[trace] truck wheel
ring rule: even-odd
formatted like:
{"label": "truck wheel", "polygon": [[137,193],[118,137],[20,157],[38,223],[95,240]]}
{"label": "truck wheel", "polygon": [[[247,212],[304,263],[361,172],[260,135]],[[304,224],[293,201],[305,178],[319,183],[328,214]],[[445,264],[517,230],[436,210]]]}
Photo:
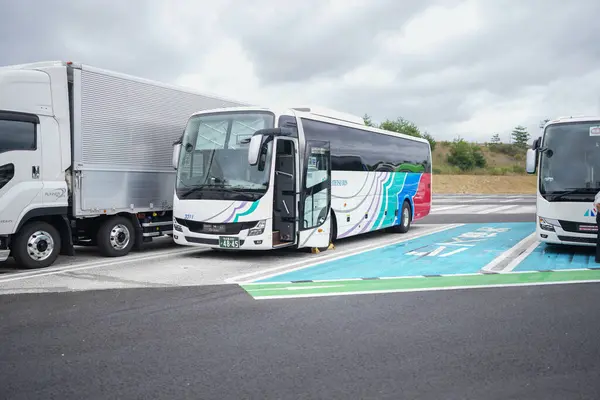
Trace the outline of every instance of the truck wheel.
{"label": "truck wheel", "polygon": [[34,221],[26,224],[16,236],[15,240],[12,247],[12,254],[19,266],[27,269],[44,268],[53,264],[59,255],[61,247],[61,240],[60,235],[56,228],[46,222],[38,221]]}
{"label": "truck wheel", "polygon": [[103,223],[101,225],[98,231],[96,241],[101,254],[106,257],[118,257],[126,255],[131,251],[135,241],[135,233],[132,222],[127,218],[118,216],[110,218]]}
{"label": "truck wheel", "polygon": [[411,223],[412,216],[411,215],[411,210],[410,205],[408,201],[404,201],[401,212],[400,219],[400,224],[395,226],[394,227],[394,231],[400,233],[408,233]]}

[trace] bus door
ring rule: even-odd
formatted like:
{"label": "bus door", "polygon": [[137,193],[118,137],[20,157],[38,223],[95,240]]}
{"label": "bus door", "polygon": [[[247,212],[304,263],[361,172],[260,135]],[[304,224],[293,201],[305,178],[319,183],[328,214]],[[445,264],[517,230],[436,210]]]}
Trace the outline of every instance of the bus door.
{"label": "bus door", "polygon": [[307,141],[306,144],[300,200],[300,228],[298,242],[298,247],[304,247],[319,248],[328,247],[330,243],[331,223],[331,167],[330,144],[325,141]]}
{"label": "bus door", "polygon": [[273,247],[281,247],[296,244],[296,231],[298,215],[297,180],[299,167],[297,153],[297,139],[289,138],[277,137],[274,144],[275,152],[274,184],[273,203]]}

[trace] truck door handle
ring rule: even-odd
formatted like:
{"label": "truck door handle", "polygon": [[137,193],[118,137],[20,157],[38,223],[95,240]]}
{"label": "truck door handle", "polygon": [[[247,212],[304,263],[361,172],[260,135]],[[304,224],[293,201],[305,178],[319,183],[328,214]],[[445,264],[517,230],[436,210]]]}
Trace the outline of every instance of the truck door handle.
{"label": "truck door handle", "polygon": [[32,166],[32,178],[35,179],[39,179],[40,173],[40,167],[38,166]]}

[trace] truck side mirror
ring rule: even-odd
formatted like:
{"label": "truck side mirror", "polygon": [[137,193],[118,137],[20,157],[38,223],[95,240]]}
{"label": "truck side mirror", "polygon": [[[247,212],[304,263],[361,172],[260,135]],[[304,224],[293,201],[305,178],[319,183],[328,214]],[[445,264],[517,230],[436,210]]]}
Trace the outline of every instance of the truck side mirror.
{"label": "truck side mirror", "polygon": [[536,168],[537,154],[536,150],[530,149],[527,150],[526,159],[526,172],[529,174],[533,174],[536,172]]}
{"label": "truck side mirror", "polygon": [[174,169],[177,169],[178,165],[179,158],[182,145],[181,143],[177,143],[173,145],[172,161],[172,165]]}
{"label": "truck side mirror", "polygon": [[263,135],[255,135],[251,138],[248,150],[248,163],[252,166],[257,165],[260,155],[260,151],[262,146],[263,140]]}

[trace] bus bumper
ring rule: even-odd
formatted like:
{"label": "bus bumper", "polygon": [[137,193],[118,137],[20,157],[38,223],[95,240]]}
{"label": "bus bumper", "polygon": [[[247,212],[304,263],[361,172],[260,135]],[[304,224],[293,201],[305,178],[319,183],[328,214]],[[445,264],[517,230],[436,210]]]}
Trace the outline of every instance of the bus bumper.
{"label": "bus bumper", "polygon": [[[195,232],[191,232],[186,226],[175,224],[173,234],[173,238],[176,244],[186,246],[194,246],[206,248],[229,250],[264,250],[272,248],[272,232],[265,230],[262,234],[258,235],[248,236],[248,230],[242,231],[237,235],[223,235],[201,234]],[[224,242],[221,238],[228,238],[226,242],[229,246],[223,246]],[[230,246],[234,242],[236,246]]]}
{"label": "bus bumper", "polygon": [[554,230],[542,229],[538,223],[536,230],[536,237],[538,241],[549,244],[557,244],[579,246],[596,246],[596,233],[591,234],[587,233],[583,233],[566,231],[559,225],[553,225]]}

